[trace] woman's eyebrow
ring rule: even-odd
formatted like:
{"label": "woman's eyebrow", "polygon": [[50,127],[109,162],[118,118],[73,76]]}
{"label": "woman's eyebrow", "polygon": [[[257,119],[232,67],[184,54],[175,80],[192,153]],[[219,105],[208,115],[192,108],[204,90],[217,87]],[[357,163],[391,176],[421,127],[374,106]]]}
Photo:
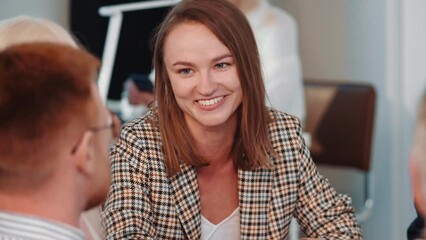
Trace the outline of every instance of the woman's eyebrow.
{"label": "woman's eyebrow", "polygon": [[225,58],[230,57],[231,57],[232,59],[233,55],[229,53],[225,53],[227,54],[224,54],[214,58],[213,61],[215,61],[213,62],[218,61]]}
{"label": "woman's eyebrow", "polygon": [[[233,55],[229,53],[227,53],[216,57],[212,59],[212,62],[215,62],[225,58],[231,57],[232,59]],[[181,65],[186,66],[193,66],[195,65],[189,62],[183,61],[178,61],[174,63],[171,65],[173,66]]]}
{"label": "woman's eyebrow", "polygon": [[192,66],[195,65],[189,62],[182,61],[178,61],[176,62],[171,66],[181,65],[188,66]]}

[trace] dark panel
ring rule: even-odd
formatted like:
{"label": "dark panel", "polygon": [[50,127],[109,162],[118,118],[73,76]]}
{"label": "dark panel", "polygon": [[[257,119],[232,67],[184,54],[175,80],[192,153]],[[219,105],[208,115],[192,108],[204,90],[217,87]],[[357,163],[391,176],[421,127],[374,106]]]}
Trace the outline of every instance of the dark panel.
{"label": "dark panel", "polygon": [[[111,82],[109,94],[109,98],[115,99],[119,99],[122,91],[122,83],[130,73],[149,73],[151,69],[152,53],[150,47],[150,41],[155,27],[161,22],[168,10],[168,8],[155,9],[131,12],[124,14],[122,26]],[[101,57],[103,50],[108,22],[108,18],[103,17],[98,14],[99,7],[107,5],[112,5],[122,3],[137,2],[139,1],[97,0],[71,0],[71,30],[83,45],[94,54]]]}

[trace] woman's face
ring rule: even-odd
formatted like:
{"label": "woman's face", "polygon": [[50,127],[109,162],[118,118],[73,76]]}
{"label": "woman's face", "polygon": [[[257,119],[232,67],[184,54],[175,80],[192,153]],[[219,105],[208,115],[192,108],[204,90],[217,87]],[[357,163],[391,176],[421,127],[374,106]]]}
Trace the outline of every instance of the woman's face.
{"label": "woman's face", "polygon": [[236,111],[242,101],[243,94],[238,75],[236,63],[229,49],[219,41],[219,40],[208,28],[202,24],[194,22],[186,22],[178,25],[169,33],[165,41],[164,50],[164,62],[177,103],[183,112],[189,128],[222,127],[236,122]]}

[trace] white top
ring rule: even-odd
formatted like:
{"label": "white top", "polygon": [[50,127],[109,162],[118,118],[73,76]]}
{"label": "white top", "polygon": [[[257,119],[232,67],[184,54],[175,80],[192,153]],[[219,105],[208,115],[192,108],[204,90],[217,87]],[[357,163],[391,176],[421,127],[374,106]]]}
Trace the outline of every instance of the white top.
{"label": "white top", "polygon": [[0,239],[5,240],[78,240],[84,240],[84,235],[81,230],[69,225],[41,218],[41,217],[20,214],[8,212],[0,211]]}
{"label": "white top", "polygon": [[235,240],[240,239],[240,215],[239,208],[238,208],[221,222],[215,225],[201,215],[201,240],[221,240],[225,239],[230,240]]}
{"label": "white top", "polygon": [[267,96],[266,103],[269,106],[281,111],[297,116],[303,124],[305,116],[305,103],[302,74],[301,63],[298,51],[298,37],[297,26],[293,18],[286,12],[282,9],[271,5],[267,0],[261,0],[257,8],[251,11],[246,14],[255,35],[259,51]]}

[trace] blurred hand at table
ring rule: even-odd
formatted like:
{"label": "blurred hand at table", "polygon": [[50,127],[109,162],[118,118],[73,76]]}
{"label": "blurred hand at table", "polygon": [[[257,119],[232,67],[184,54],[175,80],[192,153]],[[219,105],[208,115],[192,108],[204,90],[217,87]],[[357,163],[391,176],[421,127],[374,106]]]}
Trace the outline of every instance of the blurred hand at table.
{"label": "blurred hand at table", "polygon": [[128,100],[131,105],[144,105],[146,106],[154,100],[154,96],[153,93],[139,90],[136,84],[130,79],[126,80],[125,85],[124,85],[127,92],[127,94]]}

